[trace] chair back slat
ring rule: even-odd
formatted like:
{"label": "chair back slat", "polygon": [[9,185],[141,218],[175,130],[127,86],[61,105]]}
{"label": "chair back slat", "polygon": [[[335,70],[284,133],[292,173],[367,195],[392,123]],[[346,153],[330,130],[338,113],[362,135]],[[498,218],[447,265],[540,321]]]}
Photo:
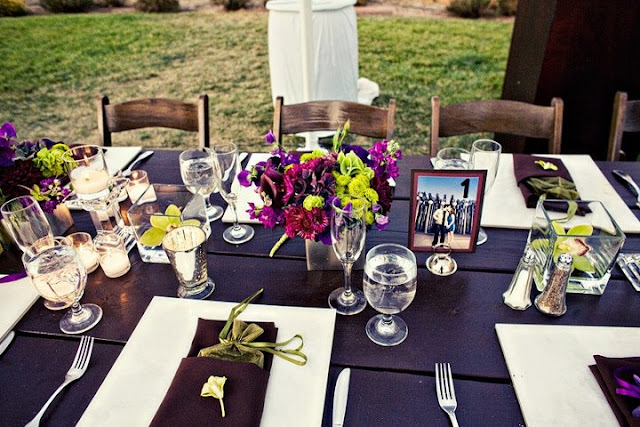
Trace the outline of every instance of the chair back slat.
{"label": "chair back slat", "polygon": [[640,100],[628,100],[628,96],[627,92],[617,91],[614,97],[613,109],[609,139],[609,144],[607,152],[607,160],[612,161],[619,161],[625,154],[622,149],[622,143],[623,133],[628,132],[640,132]]}
{"label": "chair back slat", "polygon": [[541,106],[517,101],[505,100],[486,100],[453,104],[441,107],[439,98],[435,95],[432,99],[431,149],[434,156],[438,150],[438,138],[486,132],[507,134],[533,138],[549,139],[548,152],[554,154],[560,153],[563,106],[562,99],[554,98],[550,106]]}
{"label": "chair back slat", "polygon": [[390,140],[393,136],[393,132],[395,109],[395,100],[390,100],[389,108],[383,108],[343,101],[315,101],[297,104],[285,105],[282,97],[277,97],[275,105],[273,130],[279,142],[283,139],[281,135],[315,131],[333,131],[343,126],[346,121],[350,119],[351,127],[350,132],[359,135]]}
{"label": "chair back slat", "polygon": [[116,104],[111,104],[106,96],[97,99],[99,129],[103,145],[111,145],[111,133],[120,132],[151,127],[167,128],[199,133],[199,145],[209,147],[209,120],[208,95],[201,95],[197,103],[188,103],[177,100],[160,98],[152,98],[138,99]]}

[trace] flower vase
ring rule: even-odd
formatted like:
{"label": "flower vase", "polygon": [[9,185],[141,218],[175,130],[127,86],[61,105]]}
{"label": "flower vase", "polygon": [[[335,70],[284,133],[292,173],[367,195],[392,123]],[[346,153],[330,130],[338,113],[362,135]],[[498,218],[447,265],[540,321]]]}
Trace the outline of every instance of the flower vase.
{"label": "flower vase", "polygon": [[45,215],[51,227],[52,232],[54,236],[62,236],[74,223],[71,213],[67,206],[61,203],[55,209],[53,213],[49,213],[45,212]]}
{"label": "flower vase", "polygon": [[[336,256],[334,251],[331,245],[326,245],[320,242],[316,242],[312,240],[305,240],[305,246],[307,266],[307,271],[326,270],[343,270],[343,266]],[[359,270],[364,270],[364,256],[362,253],[352,268]]]}

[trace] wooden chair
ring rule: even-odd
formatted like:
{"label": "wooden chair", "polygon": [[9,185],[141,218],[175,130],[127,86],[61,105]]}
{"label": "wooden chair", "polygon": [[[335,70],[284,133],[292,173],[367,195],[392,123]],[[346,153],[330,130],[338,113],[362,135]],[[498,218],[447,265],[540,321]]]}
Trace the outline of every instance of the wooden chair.
{"label": "wooden chair", "polygon": [[430,155],[435,156],[438,150],[439,142],[439,137],[445,137],[484,132],[491,132],[545,139],[549,139],[548,154],[559,154],[561,150],[561,142],[563,111],[563,101],[559,98],[553,98],[549,107],[508,100],[486,100],[454,104],[446,106],[441,106],[439,97],[434,95],[431,99],[432,110]]}
{"label": "wooden chair", "polygon": [[627,93],[618,91],[615,95],[614,99],[613,110],[607,157],[607,161],[619,161],[621,156],[625,156],[621,148],[623,132],[640,132],[640,100],[635,100],[629,101]]}
{"label": "wooden chair", "polygon": [[340,101],[315,101],[288,105],[284,105],[283,96],[276,97],[273,121],[273,132],[277,140],[281,142],[282,135],[315,131],[334,131],[343,125],[349,119],[351,123],[350,133],[375,138],[383,138],[389,140],[393,139],[395,110],[395,99],[390,99],[388,108],[381,108],[352,102]]}
{"label": "wooden chair", "polygon": [[104,96],[96,98],[98,125],[101,145],[112,146],[112,133],[150,127],[161,127],[199,133],[199,147],[209,147],[209,108],[208,95],[201,94],[197,103],[187,103],[177,100],[158,98],[152,98],[138,99],[117,104],[110,104],[108,96]]}

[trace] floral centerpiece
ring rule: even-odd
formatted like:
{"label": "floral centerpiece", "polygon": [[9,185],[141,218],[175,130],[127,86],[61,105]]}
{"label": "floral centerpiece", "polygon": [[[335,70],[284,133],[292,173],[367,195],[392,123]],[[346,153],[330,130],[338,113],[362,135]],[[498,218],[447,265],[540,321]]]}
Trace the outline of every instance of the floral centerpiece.
{"label": "floral centerpiece", "polygon": [[7,121],[0,126],[0,204],[12,198],[24,195],[31,195],[38,201],[44,212],[51,214],[68,195],[71,191],[63,186],[68,180],[64,168],[63,154],[70,149],[66,144],[45,139],[34,141],[18,141],[15,127]]}
{"label": "floral centerpiece", "polygon": [[[351,124],[347,121],[342,129],[338,129],[333,138],[333,149],[328,152],[317,150],[305,154],[287,152],[279,145],[271,131],[264,137],[267,143],[277,143],[271,157],[266,161],[257,163],[252,169],[242,171],[239,175],[240,184],[246,187],[254,185],[263,202],[262,206],[251,203],[248,212],[252,219],[258,219],[265,227],[272,228],[279,226],[284,227],[285,233],[270,252],[271,257],[287,238],[299,237],[331,245],[330,220],[332,204],[343,207],[350,203],[366,203],[366,224],[381,230],[386,228],[389,220],[387,214],[391,208],[392,192],[388,179],[397,177],[400,173],[395,162],[403,157],[398,145],[393,141],[378,141],[368,150],[361,147],[343,144]],[[360,200],[351,200],[354,195]]]}

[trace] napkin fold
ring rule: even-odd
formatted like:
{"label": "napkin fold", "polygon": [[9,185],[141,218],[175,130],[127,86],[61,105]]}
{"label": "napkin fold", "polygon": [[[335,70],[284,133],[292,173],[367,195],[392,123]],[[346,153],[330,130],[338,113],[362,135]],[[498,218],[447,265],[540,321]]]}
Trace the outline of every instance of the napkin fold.
{"label": "napkin fold", "polygon": [[[259,426],[264,406],[264,401],[272,363],[272,355],[265,353],[264,370],[251,363],[225,361],[206,357],[196,357],[200,349],[219,343],[219,335],[226,322],[202,319],[198,319],[198,325],[187,357],[182,359],[166,395],[152,421],[151,426],[200,425],[251,426]],[[222,418],[219,402],[213,398],[199,396],[204,383],[212,376],[226,376],[227,380],[224,389],[224,403],[227,417]],[[277,329],[273,322],[250,322],[260,326],[265,330],[260,341],[275,342],[277,337]]]}
{"label": "napkin fold", "polygon": [[626,368],[633,368],[640,373],[640,357],[618,358],[609,358],[598,355],[594,355],[596,364],[589,367],[595,377],[607,400],[618,420],[621,426],[627,426],[640,427],[640,418],[636,418],[632,417],[632,411],[640,405],[640,399],[636,399],[624,396],[618,395],[616,391],[617,384],[614,375],[614,370],[621,367]]}
{"label": "napkin fold", "polygon": [[[561,178],[573,184],[573,180],[568,170],[561,159],[555,158],[535,156],[524,154],[514,153],[513,158],[514,172],[517,184],[522,194],[528,208],[535,208],[541,194],[534,189],[528,182],[529,179],[534,178],[548,179],[555,178]],[[552,163],[558,170],[549,169],[545,169],[535,161],[542,161]],[[548,197],[550,199],[556,199],[560,197]]]}

